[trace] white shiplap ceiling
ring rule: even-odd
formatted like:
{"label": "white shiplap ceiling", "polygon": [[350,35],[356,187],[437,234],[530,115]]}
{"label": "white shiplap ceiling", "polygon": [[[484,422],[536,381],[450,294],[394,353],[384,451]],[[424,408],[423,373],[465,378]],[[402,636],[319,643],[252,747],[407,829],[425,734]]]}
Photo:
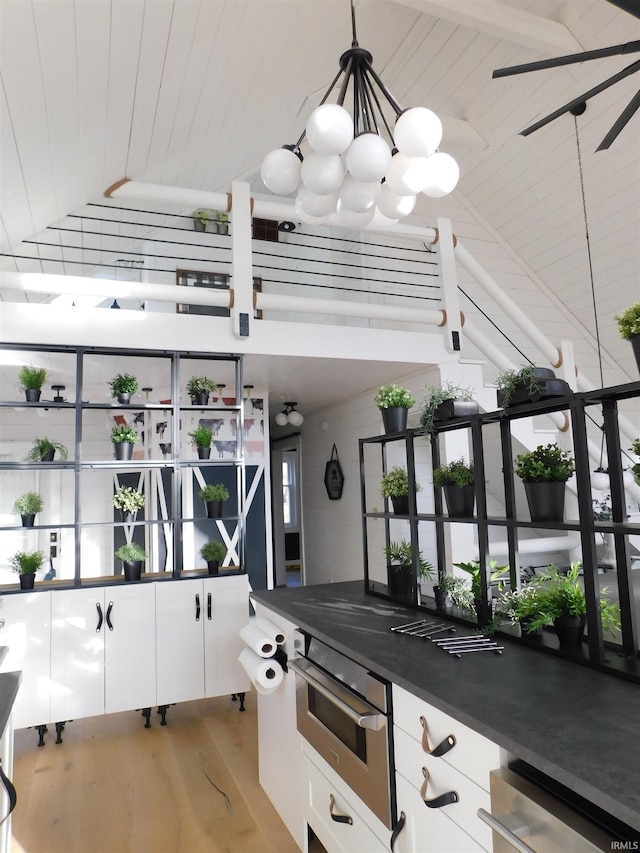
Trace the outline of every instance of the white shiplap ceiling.
{"label": "white shiplap ceiling", "polygon": [[[21,269],[16,255],[21,242],[100,197],[107,187],[124,177],[167,185],[227,191],[233,178],[247,179],[256,192],[263,192],[258,167],[266,151],[299,138],[307,116],[337,72],[339,55],[351,45],[349,0],[0,0],[0,240],[2,269]],[[493,274],[504,273],[506,290],[518,286],[510,278],[513,265],[562,309],[562,321],[593,334],[594,312],[578,172],[574,118],[567,115],[524,139],[518,132],[632,62],[638,53],[492,81],[492,71],[499,67],[640,39],[640,20],[605,0],[360,0],[356,7],[359,43],[372,52],[376,70],[403,106],[428,105],[442,116],[445,130],[442,148],[457,158],[462,174],[456,193],[441,201],[422,199],[414,215],[423,222],[450,215],[457,235],[472,247]],[[632,119],[609,150],[595,153],[595,148],[638,88],[640,74],[636,73],[594,98],[578,122],[600,335],[608,362],[620,366],[620,381],[636,376],[628,346],[618,338],[613,315],[640,296],[640,112]],[[531,307],[544,331],[550,312],[539,304]]]}

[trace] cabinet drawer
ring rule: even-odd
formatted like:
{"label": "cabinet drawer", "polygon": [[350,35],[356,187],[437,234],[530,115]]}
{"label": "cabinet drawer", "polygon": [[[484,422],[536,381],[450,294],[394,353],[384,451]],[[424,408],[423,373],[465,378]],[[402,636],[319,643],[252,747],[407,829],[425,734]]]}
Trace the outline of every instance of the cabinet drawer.
{"label": "cabinet drawer", "polygon": [[489,791],[489,771],[501,766],[501,750],[496,744],[419,698],[393,684],[394,725],[401,729],[421,745],[424,732],[421,717],[426,721],[429,747],[433,749],[452,734],[455,739],[455,745],[441,756],[438,760],[453,766],[485,790]]}
{"label": "cabinet drawer", "polygon": [[[374,853],[386,851],[388,847],[369,829],[365,820],[354,807],[345,786],[335,784],[326,778],[313,762],[308,760],[309,800],[308,822],[311,827],[325,848],[332,853]],[[337,821],[333,818],[349,816],[351,823]]]}
{"label": "cabinet drawer", "polygon": [[[438,758],[425,754],[419,744],[402,730],[394,726],[394,739],[396,771],[417,791],[421,810],[426,813],[426,820],[430,814],[442,813],[478,842],[480,846],[487,850],[492,850],[492,835],[490,829],[477,816],[477,810],[481,807],[490,811],[490,797],[488,793],[455,768]],[[424,795],[425,800],[432,800],[454,791],[458,800],[435,808],[425,805],[421,795],[421,789],[425,780],[424,768],[427,772],[427,783]]]}
{"label": "cabinet drawer", "polygon": [[397,797],[399,814],[404,813],[405,823],[397,838],[393,849],[394,853],[483,853],[483,848],[441,810],[428,809],[423,803],[418,790],[401,776],[397,776]]}

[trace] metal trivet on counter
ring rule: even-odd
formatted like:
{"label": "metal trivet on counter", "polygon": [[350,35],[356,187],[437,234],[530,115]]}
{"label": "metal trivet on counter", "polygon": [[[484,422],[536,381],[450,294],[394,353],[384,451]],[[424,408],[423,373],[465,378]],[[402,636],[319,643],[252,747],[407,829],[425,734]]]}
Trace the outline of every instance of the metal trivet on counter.
{"label": "metal trivet on counter", "polygon": [[416,637],[427,641],[431,641],[455,657],[460,658],[463,654],[490,651],[500,655],[505,648],[491,638],[476,634],[460,637],[445,637],[435,636],[444,633],[455,634],[455,627],[433,620],[420,620],[390,628],[392,632]]}

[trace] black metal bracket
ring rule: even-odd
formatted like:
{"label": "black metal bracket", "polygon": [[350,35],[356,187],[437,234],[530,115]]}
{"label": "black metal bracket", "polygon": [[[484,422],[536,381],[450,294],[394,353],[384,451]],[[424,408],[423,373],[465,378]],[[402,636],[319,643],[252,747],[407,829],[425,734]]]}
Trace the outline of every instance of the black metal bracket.
{"label": "black metal bracket", "polygon": [[60,722],[56,722],[55,726],[56,734],[56,739],[54,743],[59,744],[63,743],[62,737],[62,733],[64,730],[66,724],[65,720]]}
{"label": "black metal bracket", "polygon": [[289,672],[287,664],[288,660],[288,657],[285,650],[282,646],[278,646],[272,657],[277,663],[279,663],[285,673]]}
{"label": "black metal bracket", "polygon": [[46,725],[42,724],[43,725],[38,725],[34,727],[38,733],[38,738],[39,738],[37,746],[42,747],[45,745],[44,736],[48,730]]}
{"label": "black metal bracket", "polygon": [[245,692],[238,692],[240,693],[235,693],[231,696],[232,701],[239,701],[240,703],[239,712],[245,712]]}
{"label": "black metal bracket", "polygon": [[[157,713],[161,715],[161,726],[167,725],[166,717],[167,711],[170,706],[169,704],[164,705],[160,705],[157,709]],[[174,704],[176,703],[169,703]]]}

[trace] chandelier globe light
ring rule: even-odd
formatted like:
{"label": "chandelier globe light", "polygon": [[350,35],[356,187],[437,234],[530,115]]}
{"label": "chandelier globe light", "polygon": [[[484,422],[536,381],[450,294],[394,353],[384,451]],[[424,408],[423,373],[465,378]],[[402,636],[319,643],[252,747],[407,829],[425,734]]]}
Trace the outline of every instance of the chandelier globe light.
{"label": "chandelier globe light", "polygon": [[304,421],[303,415],[295,409],[297,402],[293,401],[284,402],[285,409],[275,415],[275,422],[280,426],[292,425],[293,426],[300,426]]}
{"label": "chandelier globe light", "polygon": [[[268,190],[277,195],[290,195],[296,192],[295,209],[301,220],[310,223],[322,223],[330,215],[337,214],[338,221],[347,227],[362,228],[371,221],[391,224],[409,215],[413,211],[418,193],[434,198],[440,198],[452,192],[459,180],[459,168],[453,157],[439,150],[443,130],[441,121],[435,113],[426,107],[402,109],[373,68],[371,54],[359,46],[356,35],[354,0],[350,0],[352,28],[352,46],[339,58],[340,69],[318,107],[310,114],[304,131],[296,143],[286,145],[267,154],[261,166],[262,181]],[[337,103],[327,101],[340,80]],[[344,106],[348,93],[352,102],[351,112]],[[384,103],[387,113],[393,112],[392,121],[383,110]],[[306,138],[304,156],[300,147]]]}

